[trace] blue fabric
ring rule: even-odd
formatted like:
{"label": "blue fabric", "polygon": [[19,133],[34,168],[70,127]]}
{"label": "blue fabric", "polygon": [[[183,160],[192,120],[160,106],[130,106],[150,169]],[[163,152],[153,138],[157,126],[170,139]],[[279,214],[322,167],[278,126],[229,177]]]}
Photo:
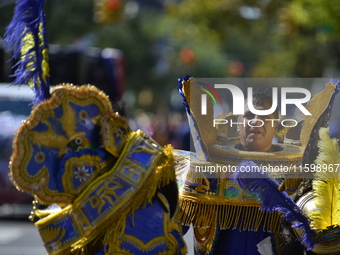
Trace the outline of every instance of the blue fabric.
{"label": "blue fabric", "polygon": [[[261,254],[257,251],[257,244],[261,242],[264,239],[270,236],[272,237],[273,234],[262,230],[262,224],[257,231],[242,231],[235,229],[217,230],[216,236],[213,248],[209,255],[257,255]],[[182,226],[183,235],[186,234],[190,227],[188,226]],[[208,255],[203,252],[201,252],[195,249],[195,255]],[[276,251],[275,243],[273,241],[275,239],[272,239],[272,247],[274,252]]]}
{"label": "blue fabric", "polygon": [[95,253],[95,255],[104,255],[105,253],[105,251],[106,247],[104,246],[102,246],[101,250]]}
{"label": "blue fabric", "polygon": [[[313,249],[314,245],[312,241],[314,234],[311,230],[308,219],[303,213],[300,207],[291,199],[287,193],[279,191],[277,182],[273,179],[269,177],[267,173],[262,173],[259,170],[251,173],[243,173],[239,172],[236,174],[236,178],[239,185],[244,191],[251,191],[260,195],[261,207],[260,209],[269,212],[279,211],[284,213],[285,217],[288,222],[294,222],[293,228],[301,228],[304,232],[301,243],[307,247],[307,251]],[[241,163],[241,165],[248,165],[253,167],[257,167],[255,163],[251,161]]]}
{"label": "blue fabric", "polygon": [[[241,232],[238,227],[237,229],[216,230],[216,235],[211,253],[207,254],[201,251],[198,251],[196,247],[194,247],[194,255],[261,255],[257,250],[258,249],[257,244],[266,238],[270,236],[271,238],[272,247],[274,254],[277,254],[277,250],[274,242],[273,233],[263,231],[263,222],[259,227],[257,231],[250,231],[246,230]],[[182,226],[183,235],[186,234],[190,227],[188,226]]]}
{"label": "blue fabric", "polygon": [[191,227],[189,226],[182,226],[182,231],[183,235],[185,235],[189,229]]}
{"label": "blue fabric", "polygon": [[179,92],[183,99],[183,104],[185,107],[188,114],[191,115],[191,114],[187,100],[187,99],[182,90],[182,82],[185,81],[189,80],[191,76],[189,75],[186,76],[182,78],[178,78],[178,84],[177,88]]}
{"label": "blue fabric", "polygon": [[[147,206],[134,212],[126,218],[126,224],[123,237],[121,239],[120,247],[132,254],[151,255],[164,253],[168,255],[169,251],[168,242],[171,240],[164,241],[166,237],[164,231],[166,228],[164,221],[164,208],[162,202],[158,199],[154,199],[152,205],[147,203]],[[182,254],[179,250],[185,246],[180,232],[173,228],[170,233],[171,233],[172,243],[176,238],[177,244],[177,254]],[[154,245],[148,245],[150,246],[148,250],[141,249],[140,244],[135,243],[128,238],[129,236],[133,236],[135,240],[137,238],[142,245],[146,245],[153,240],[160,238],[160,241],[154,243]],[[104,255],[108,247],[102,246],[100,250],[94,255]]]}
{"label": "blue fabric", "polygon": [[262,229],[257,231],[242,231],[229,229],[227,230],[222,230],[220,231],[214,246],[213,255],[257,255],[261,254],[257,251],[257,244],[267,237],[271,235],[271,233],[265,232]]}

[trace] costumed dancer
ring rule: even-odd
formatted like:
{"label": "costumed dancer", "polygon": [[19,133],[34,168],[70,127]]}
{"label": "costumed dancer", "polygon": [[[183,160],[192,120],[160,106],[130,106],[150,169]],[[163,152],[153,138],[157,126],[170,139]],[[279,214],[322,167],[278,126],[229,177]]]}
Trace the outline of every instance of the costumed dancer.
{"label": "costumed dancer", "polygon": [[[175,158],[181,165],[178,175],[180,188],[180,202],[182,223],[186,231],[192,225],[194,234],[195,254],[236,254],[267,254],[265,250],[275,254],[288,254],[281,251],[282,231],[280,220],[281,215],[284,211],[285,221],[299,223],[294,226],[300,234],[291,240],[299,240],[300,253],[315,248],[315,240],[311,231],[309,222],[298,205],[287,195],[282,195],[279,189],[284,190],[291,195],[296,191],[303,180],[304,175],[295,174],[297,170],[290,167],[313,162],[316,157],[315,150],[319,127],[327,126],[332,104],[339,89],[339,84],[335,81],[330,81],[325,88],[311,99],[306,108],[312,114],[307,116],[295,126],[279,136],[279,143],[273,145],[271,141],[277,130],[277,125],[261,125],[257,123],[264,116],[254,116],[245,105],[245,110],[242,116],[227,115],[224,119],[238,123],[237,128],[238,133],[230,128],[213,128],[213,104],[208,101],[205,115],[201,115],[201,98],[211,86],[196,82],[194,78],[188,76],[179,80],[178,89],[183,98],[183,103],[186,108],[196,153],[181,151],[177,151]],[[269,173],[270,177],[278,179],[284,179],[280,186],[274,179],[271,183],[272,190],[268,189],[261,193],[251,185],[239,185],[239,181],[232,172],[238,172],[242,164],[255,167],[259,166],[266,167],[270,166],[289,169],[288,173]],[[271,106],[271,99],[264,95],[254,95],[253,102],[255,109],[266,110]],[[228,171],[218,171],[213,175],[209,171],[200,171],[200,169],[216,169],[217,165],[234,168]],[[260,210],[260,201],[268,201],[271,197],[274,202],[275,206],[262,206],[265,210]],[[279,119],[275,112],[264,117],[268,119]],[[240,125],[243,121],[254,121],[251,126]],[[273,191],[279,191],[278,197]],[[294,254],[295,250],[290,250],[290,254]],[[261,177],[264,182],[268,180]]]}
{"label": "costumed dancer", "polygon": [[43,9],[44,0],[18,0],[13,19],[6,32],[6,42],[14,52],[14,57],[20,60],[17,65],[14,84],[29,84],[33,88],[35,95],[34,107],[29,118],[22,124],[15,137],[10,165],[11,175],[14,183],[19,189],[33,194],[40,203],[49,206],[44,210],[39,210],[34,206],[31,218],[40,217],[36,224],[48,254],[186,254],[186,247],[182,237],[177,211],[178,196],[172,151],[170,146],[163,148],[140,130],[135,132],[130,129],[126,120],[113,111],[109,98],[95,87],[90,85],[78,86],[67,84],[56,86],[50,93],[48,58],[48,45],[46,41],[45,20]]}

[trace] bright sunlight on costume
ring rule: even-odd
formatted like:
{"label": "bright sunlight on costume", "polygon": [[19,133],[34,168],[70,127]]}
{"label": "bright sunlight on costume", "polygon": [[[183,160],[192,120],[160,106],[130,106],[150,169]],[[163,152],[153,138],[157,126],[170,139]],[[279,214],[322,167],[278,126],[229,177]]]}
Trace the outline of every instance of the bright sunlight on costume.
{"label": "bright sunlight on costume", "polygon": [[36,96],[35,105],[28,120],[23,123],[16,135],[10,165],[12,178],[18,188],[34,195],[37,200],[46,205],[51,205],[45,210],[34,209],[30,218],[41,217],[35,224],[40,233],[48,254],[186,254],[186,247],[182,237],[177,210],[178,196],[172,151],[170,146],[163,148],[141,131],[132,132],[126,120],[113,111],[108,96],[91,85],[77,86],[66,84],[55,87],[50,95],[49,86],[48,49],[45,37],[43,5],[44,1],[38,0],[18,1],[13,20],[7,30],[6,42],[14,51],[15,57],[20,58],[18,65],[15,84],[32,84]]}
{"label": "bright sunlight on costume", "polygon": [[[285,221],[296,223],[293,227],[296,234],[293,240],[297,239],[309,249],[320,247],[317,243],[322,243],[326,246],[334,248],[334,241],[339,244],[339,240],[334,240],[334,232],[328,243],[325,235],[320,242],[315,238],[310,228],[309,221],[302,212],[305,208],[294,202],[287,194],[294,194],[305,176],[297,173],[295,166],[313,163],[318,153],[317,141],[319,140],[318,129],[327,126],[334,98],[339,89],[339,82],[330,81],[325,88],[311,99],[306,107],[312,115],[307,116],[294,127],[284,129],[278,134],[279,143],[273,145],[282,149],[266,152],[246,151],[238,149],[239,139],[238,134],[229,127],[213,128],[213,103],[211,98],[207,97],[206,115],[202,115],[201,100],[203,94],[213,93],[213,88],[208,85],[199,83],[193,78],[189,76],[179,80],[178,89],[183,98],[183,103],[186,108],[190,127],[196,152],[177,151],[174,158],[182,165],[177,172],[180,188],[180,202],[182,225],[187,226],[193,225],[194,234],[195,254],[261,254],[274,254],[265,252],[266,248],[275,254],[282,254],[280,245],[282,230],[280,219],[283,214]],[[240,175],[236,177],[234,173],[239,171],[242,166],[255,168],[260,166],[267,169],[267,179],[260,175],[255,175],[254,179]],[[277,172],[268,170],[269,165],[273,168],[288,169],[287,173],[282,171]],[[237,118],[233,115],[225,115],[225,119],[237,122]],[[330,228],[335,222],[326,224],[322,229]],[[280,186],[274,179],[284,179]],[[263,181],[254,184],[255,179]],[[321,253],[320,249],[312,251]],[[294,250],[290,250],[290,254],[294,254]],[[332,193],[333,198],[338,197]],[[328,203],[328,208],[333,205]]]}

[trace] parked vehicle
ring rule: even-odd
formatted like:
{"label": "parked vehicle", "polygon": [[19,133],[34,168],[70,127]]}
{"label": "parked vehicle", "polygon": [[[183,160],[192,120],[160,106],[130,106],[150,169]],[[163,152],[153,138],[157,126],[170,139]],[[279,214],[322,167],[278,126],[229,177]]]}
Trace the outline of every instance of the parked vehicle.
{"label": "parked vehicle", "polygon": [[[30,194],[17,190],[10,179],[9,172],[9,162],[12,151],[12,144],[15,134],[22,122],[27,119],[31,111],[32,106],[31,105],[33,97],[33,91],[27,86],[9,86],[9,84],[0,84],[0,146],[1,150],[0,157],[0,206],[7,204],[30,204],[33,198]],[[1,216],[1,209],[0,214]]]}

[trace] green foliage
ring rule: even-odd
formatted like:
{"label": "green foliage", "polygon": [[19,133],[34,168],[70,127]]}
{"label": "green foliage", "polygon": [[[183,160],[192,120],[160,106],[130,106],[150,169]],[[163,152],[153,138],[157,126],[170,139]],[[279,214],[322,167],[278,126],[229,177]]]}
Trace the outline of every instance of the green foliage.
{"label": "green foliage", "polygon": [[[280,1],[247,1],[235,0],[231,1],[211,0],[196,1],[186,0],[177,4],[173,4],[168,7],[168,16],[183,24],[172,29],[169,34],[177,44],[183,42],[185,37],[187,41],[200,41],[196,38],[207,38],[206,42],[201,45],[202,51],[207,51],[207,45],[212,46],[219,51],[219,55],[227,58],[224,64],[237,60],[245,64],[246,70],[243,76],[250,77],[321,77],[325,68],[330,67],[338,68],[339,52],[335,52],[339,47],[334,48],[334,45],[339,45],[340,26],[338,26],[340,5],[338,1],[319,1],[302,0]],[[245,17],[242,13],[245,9],[260,12],[259,18]],[[198,49],[199,54],[198,58],[203,58],[203,54]],[[221,76],[230,75],[230,73],[220,73]]]}
{"label": "green foliage", "polygon": [[[71,44],[91,34],[95,40],[91,42],[93,46],[102,48],[109,47],[121,49],[125,53],[126,63],[126,86],[130,89],[138,90],[149,88],[163,96],[176,86],[177,78],[190,74],[197,77],[222,77],[238,75],[230,71],[230,64],[236,61],[242,63],[245,69],[240,77],[317,77],[322,76],[326,67],[340,68],[340,48],[339,44],[340,28],[338,24],[340,13],[340,3],[336,0],[325,1],[319,0],[227,0],[203,0],[197,1],[191,0],[173,1],[166,5],[164,9],[140,8],[136,16],[123,16],[122,21],[105,24],[98,24],[93,22],[94,0],[48,0],[46,4],[47,27],[49,42],[53,44]],[[8,25],[12,16],[14,4],[1,8],[0,20],[2,30]],[[183,59],[183,50],[192,53],[189,59]],[[127,0],[123,4],[132,2]]]}
{"label": "green foliage", "polygon": [[93,21],[93,0],[48,0],[45,4],[45,10],[47,22],[47,28],[49,43],[54,44],[72,44],[76,40],[88,33],[94,32],[97,26]]}

